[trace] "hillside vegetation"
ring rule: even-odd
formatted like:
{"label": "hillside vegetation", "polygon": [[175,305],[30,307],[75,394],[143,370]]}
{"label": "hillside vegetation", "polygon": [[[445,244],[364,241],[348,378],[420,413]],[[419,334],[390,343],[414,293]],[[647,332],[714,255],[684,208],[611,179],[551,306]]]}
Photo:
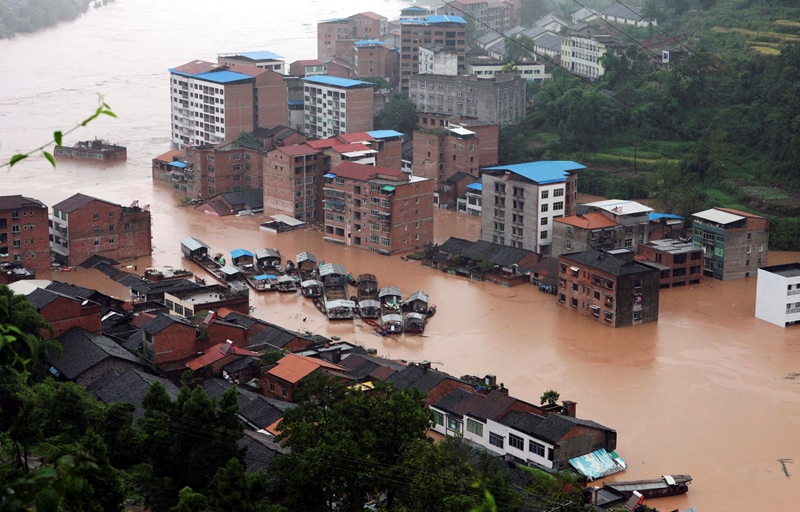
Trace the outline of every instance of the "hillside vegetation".
{"label": "hillside vegetation", "polygon": [[[610,197],[652,200],[659,209],[685,215],[714,206],[732,207],[767,215],[772,220],[771,248],[781,250],[800,250],[800,9],[794,1],[718,0],[652,0],[643,7],[646,17],[658,20],[658,25],[642,28],[592,21],[630,45],[624,55],[601,57],[606,73],[592,84],[556,68],[552,80],[532,88],[532,103],[524,126],[503,130],[500,161],[505,164],[537,159],[574,159],[590,168],[581,172],[579,185],[582,192]],[[660,65],[659,41],[668,41],[673,47],[688,50],[686,59],[667,68]]]}

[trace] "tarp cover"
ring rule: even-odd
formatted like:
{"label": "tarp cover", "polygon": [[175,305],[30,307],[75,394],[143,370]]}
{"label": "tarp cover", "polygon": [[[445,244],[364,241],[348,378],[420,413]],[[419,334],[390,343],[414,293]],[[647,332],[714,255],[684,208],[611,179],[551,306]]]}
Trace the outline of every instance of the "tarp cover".
{"label": "tarp cover", "polygon": [[590,481],[622,471],[627,467],[625,462],[621,457],[613,458],[605,449],[601,448],[593,452],[577,457],[569,459],[569,463],[578,471],[589,479]]}

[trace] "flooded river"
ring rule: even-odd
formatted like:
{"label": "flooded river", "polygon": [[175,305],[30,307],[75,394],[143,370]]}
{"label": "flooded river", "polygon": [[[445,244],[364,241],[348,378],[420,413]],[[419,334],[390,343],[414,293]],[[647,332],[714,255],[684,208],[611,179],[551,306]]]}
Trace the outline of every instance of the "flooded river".
{"label": "flooded river", "polygon": [[[399,0],[301,1],[283,5],[279,14],[266,1],[240,0],[227,4],[226,16],[218,16],[219,2],[195,1],[118,0],[71,23],[0,43],[0,157],[5,161],[14,152],[42,145],[53,130],[66,128],[86,117],[96,106],[96,95],[101,93],[120,119],[103,119],[79,131],[69,142],[98,136],[129,146],[128,163],[106,168],[62,164],[55,170],[39,158],[0,172],[0,194],[24,194],[51,205],[78,191],[124,204],[137,200],[152,207],[154,222],[154,256],[129,263],[140,270],[151,265],[169,265],[203,272],[181,258],[179,239],[191,234],[223,253],[238,248],[276,247],[290,260],[300,251],[313,251],[324,261],[343,264],[353,274],[373,272],[382,285],[396,285],[406,294],[419,289],[428,292],[439,310],[422,336],[379,337],[361,321],[331,324],[308,302],[291,295],[251,293],[254,315],[289,328],[338,337],[377,349],[380,355],[412,361],[430,360],[436,367],[457,376],[494,374],[517,397],[534,402],[548,388],[578,403],[578,414],[618,430],[618,452],[630,466],[616,480],[650,478],[672,473],[690,473],[695,479],[686,496],[650,501],[663,512],[696,505],[699,512],[796,511],[800,498],[800,328],[781,329],[754,318],[755,278],[730,282],[707,281],[698,286],[662,291],[658,323],[614,330],[557,307],[553,297],[528,286],[508,288],[465,280],[400,259],[323,243],[315,228],[276,235],[257,230],[262,217],[213,217],[178,205],[179,198],[168,190],[152,187],[149,159],[169,149],[168,68],[198,58],[212,61],[217,53],[267,49],[293,60],[315,57],[315,22],[368,10],[394,17],[404,2]],[[436,212],[435,237],[440,242],[453,235],[475,240],[480,232],[479,219],[441,210]],[[91,286],[121,296],[126,293],[94,270],[53,274],[53,278]],[[800,260],[800,253],[771,253],[769,264]],[[786,459],[787,477],[778,459]]]}

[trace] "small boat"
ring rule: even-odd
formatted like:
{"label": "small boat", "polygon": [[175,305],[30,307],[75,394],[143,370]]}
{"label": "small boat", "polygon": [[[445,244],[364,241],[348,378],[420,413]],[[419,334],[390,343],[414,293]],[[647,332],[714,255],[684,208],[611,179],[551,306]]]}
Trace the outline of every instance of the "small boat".
{"label": "small boat", "polygon": [[342,299],[337,299],[335,300],[325,302],[326,313],[330,321],[331,320],[349,320],[353,319],[356,306],[354,302]]}
{"label": "small boat", "polygon": [[437,309],[436,305],[431,305],[428,309],[426,315],[428,318],[433,317],[436,313]]}
{"label": "small boat", "polygon": [[381,305],[381,315],[392,313],[400,313],[402,296],[399,288],[392,286],[387,286],[380,289],[379,294],[379,301]]}
{"label": "small boat", "polygon": [[314,279],[310,279],[301,282],[300,288],[302,296],[309,298],[315,298],[322,297],[324,285],[321,281]]}
{"label": "small boat", "polygon": [[326,307],[321,298],[317,297],[313,297],[315,298],[312,298],[313,303],[317,308],[322,313],[327,315]]}
{"label": "small boat", "polygon": [[297,289],[297,283],[294,277],[285,275],[278,275],[277,278],[276,290],[282,292],[295,292]]}
{"label": "small boat", "polygon": [[281,273],[281,256],[278,249],[269,249],[264,248],[255,250],[255,265],[261,274],[277,273]]}
{"label": "small boat", "polygon": [[403,317],[404,323],[404,332],[409,333],[420,333],[424,332],[427,316],[420,313],[413,312],[409,312]]}
{"label": "small boat", "polygon": [[688,485],[692,480],[691,475],[681,474],[675,475],[666,475],[656,479],[630,481],[608,482],[604,482],[604,486],[624,494],[629,497],[633,495],[634,491],[638,492],[645,498],[654,498],[671,496],[686,493],[688,490]]}
{"label": "small boat", "polygon": [[399,334],[403,332],[404,324],[402,315],[395,313],[383,314],[380,319],[381,323],[381,327],[384,335]]}

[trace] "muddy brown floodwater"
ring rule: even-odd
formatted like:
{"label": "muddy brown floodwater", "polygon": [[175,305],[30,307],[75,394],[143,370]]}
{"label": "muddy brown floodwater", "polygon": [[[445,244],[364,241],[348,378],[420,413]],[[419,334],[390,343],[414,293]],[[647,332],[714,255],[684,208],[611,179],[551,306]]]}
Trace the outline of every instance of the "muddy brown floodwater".
{"label": "muddy brown floodwater", "polygon": [[[123,204],[138,200],[153,210],[154,256],[129,263],[140,271],[150,265],[172,265],[203,273],[181,257],[180,238],[193,235],[225,254],[234,248],[279,248],[285,258],[294,260],[298,251],[312,251],[325,261],[343,264],[352,274],[373,272],[383,285],[397,285],[405,294],[424,289],[439,309],[422,336],[378,337],[362,322],[330,323],[306,300],[281,294],[251,295],[255,316],[291,329],[307,330],[376,348],[380,355],[412,361],[430,360],[437,368],[457,376],[495,374],[516,397],[536,403],[543,390],[552,389],[578,404],[578,416],[600,422],[618,431],[618,451],[630,468],[613,478],[624,480],[651,478],[670,473],[689,473],[695,478],[687,495],[650,502],[664,512],[696,505],[699,512],[792,511],[800,509],[800,326],[783,329],[754,318],[755,278],[730,282],[707,281],[697,286],[661,291],[659,322],[614,330],[557,307],[553,298],[528,285],[508,288],[465,280],[400,259],[323,243],[316,229],[273,235],[256,229],[263,218],[213,217],[178,205],[179,198],[170,191],[152,187],[150,160],[169,148],[168,68],[196,59],[214,60],[222,52],[269,50],[285,56],[287,62],[315,56],[315,22],[370,10],[395,18],[403,0],[304,0],[284,4],[278,17],[271,2],[240,0],[231,8],[247,15],[218,16],[218,2],[206,0],[117,0],[70,23],[0,43],[0,160],[42,144],[53,130],[67,128],[96,108],[96,94],[102,94],[120,119],[102,118],[71,137],[67,142],[99,136],[128,146],[128,163],[105,168],[61,163],[55,171],[41,158],[22,162],[12,170],[0,170],[0,194],[24,194],[52,205],[78,191]],[[440,243],[450,236],[478,239],[479,219],[441,210],[436,211],[435,236]],[[54,274],[52,278],[93,287],[123,297],[129,293],[94,270]],[[769,264],[800,261],[800,253],[772,253]],[[778,459],[786,459],[787,477]]]}

